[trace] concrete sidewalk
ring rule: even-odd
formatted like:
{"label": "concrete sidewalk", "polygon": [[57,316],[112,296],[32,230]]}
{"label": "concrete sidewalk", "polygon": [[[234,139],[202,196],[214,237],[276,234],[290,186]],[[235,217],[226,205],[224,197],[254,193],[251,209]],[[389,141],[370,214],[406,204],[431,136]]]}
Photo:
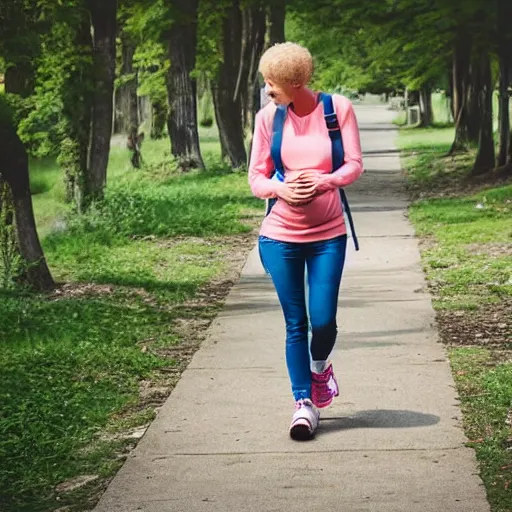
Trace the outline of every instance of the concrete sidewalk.
{"label": "concrete sidewalk", "polygon": [[203,512],[283,512],[292,510],[302,512],[483,512],[489,509],[472,450],[463,446],[466,440],[461,429],[461,416],[447,359],[435,331],[434,316],[420,263],[417,241],[405,216],[406,202],[401,190],[399,155],[394,146],[396,132],[391,124],[392,114],[383,107],[358,107],[356,111],[361,130],[367,174],[348,191],[360,239],[361,251],[355,254],[351,242],[341,291],[338,318],[340,333],[333,360],[342,395],[323,413],[318,433],[314,441],[299,443],[288,439],[288,428],[294,407],[284,361],[284,324],[272,284],[263,273],[255,250],[251,253],[239,284],[232,289],[224,309],[212,326],[210,334],[146,434],[101,499],[96,512]]}

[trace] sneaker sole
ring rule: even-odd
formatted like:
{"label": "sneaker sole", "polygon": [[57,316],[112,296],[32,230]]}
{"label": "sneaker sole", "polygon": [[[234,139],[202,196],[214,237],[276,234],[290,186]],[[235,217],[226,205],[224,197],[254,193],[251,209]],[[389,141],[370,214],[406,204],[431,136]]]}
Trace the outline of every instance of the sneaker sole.
{"label": "sneaker sole", "polygon": [[304,441],[311,440],[315,435],[310,432],[309,427],[303,425],[298,425],[290,428],[290,436],[293,440],[298,441]]}
{"label": "sneaker sole", "polygon": [[303,441],[310,440],[314,437],[314,432],[311,432],[310,426],[303,423],[298,423],[291,427],[289,432],[290,436],[293,440],[299,441]]}

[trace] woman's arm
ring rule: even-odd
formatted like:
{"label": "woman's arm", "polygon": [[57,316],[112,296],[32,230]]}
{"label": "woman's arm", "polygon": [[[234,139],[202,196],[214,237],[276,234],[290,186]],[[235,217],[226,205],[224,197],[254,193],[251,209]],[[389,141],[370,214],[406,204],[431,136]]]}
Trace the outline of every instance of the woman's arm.
{"label": "woman's arm", "polygon": [[277,180],[271,179],[273,173],[274,167],[270,152],[271,142],[271,136],[269,132],[267,119],[264,117],[270,114],[266,108],[259,111],[256,116],[249,167],[248,177],[251,190],[254,196],[262,199],[273,198],[277,197],[277,190],[284,185]]}
{"label": "woman's arm", "polygon": [[322,182],[321,189],[326,190],[341,188],[351,184],[359,178],[363,172],[362,155],[359,131],[357,121],[352,104],[347,98],[335,95],[333,98],[341,130],[344,152],[344,164],[338,169],[332,173],[321,175]]}

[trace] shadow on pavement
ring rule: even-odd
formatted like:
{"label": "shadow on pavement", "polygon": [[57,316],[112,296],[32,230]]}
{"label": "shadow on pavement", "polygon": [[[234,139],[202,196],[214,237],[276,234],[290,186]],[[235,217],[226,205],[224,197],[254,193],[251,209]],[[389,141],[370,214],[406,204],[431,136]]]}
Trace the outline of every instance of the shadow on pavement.
{"label": "shadow on pavement", "polygon": [[322,418],[320,422],[319,432],[326,433],[345,429],[368,428],[366,429],[393,428],[406,428],[432,426],[440,422],[439,416],[418,412],[406,410],[378,410],[361,411],[351,416],[343,417],[332,417]]}

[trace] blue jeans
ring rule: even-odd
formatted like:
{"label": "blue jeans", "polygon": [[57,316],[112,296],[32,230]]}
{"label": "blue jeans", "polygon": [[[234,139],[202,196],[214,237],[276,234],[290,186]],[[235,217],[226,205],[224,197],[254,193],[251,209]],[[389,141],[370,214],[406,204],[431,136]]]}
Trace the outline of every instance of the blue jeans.
{"label": "blue jeans", "polygon": [[[336,315],[339,290],[345,259],[347,236],[343,235],[329,240],[305,243],[282,242],[260,236],[259,247],[262,264],[272,278],[285,317],[286,331],[286,359],[292,390],[295,400],[311,398],[311,368],[310,361],[326,361],[335,344],[337,333]],[[305,271],[306,267],[309,287],[308,308],[306,307],[305,286]],[[311,347],[308,346],[308,325],[312,329]]]}

